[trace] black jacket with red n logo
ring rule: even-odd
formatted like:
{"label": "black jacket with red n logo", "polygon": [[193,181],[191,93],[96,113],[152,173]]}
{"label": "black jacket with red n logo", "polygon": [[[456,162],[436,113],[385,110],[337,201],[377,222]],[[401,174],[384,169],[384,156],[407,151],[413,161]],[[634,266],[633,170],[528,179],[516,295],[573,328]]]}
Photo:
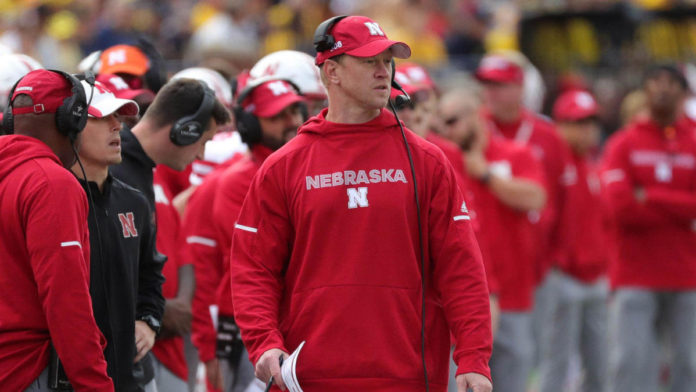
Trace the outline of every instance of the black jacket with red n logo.
{"label": "black jacket with red n logo", "polygon": [[[136,316],[147,314],[161,315],[164,302],[161,292],[161,285],[164,280],[160,270],[164,263],[155,256],[155,234],[150,221],[151,212],[146,197],[138,190],[109,175],[101,192],[93,181],[89,183],[91,193],[89,223],[91,257],[90,272],[90,289],[95,319],[107,342],[105,353],[108,373],[113,379],[117,391],[141,391],[140,387],[134,378],[134,367],[141,366],[132,364],[136,354],[134,331]],[[87,190],[85,181],[80,180],[81,185]]]}

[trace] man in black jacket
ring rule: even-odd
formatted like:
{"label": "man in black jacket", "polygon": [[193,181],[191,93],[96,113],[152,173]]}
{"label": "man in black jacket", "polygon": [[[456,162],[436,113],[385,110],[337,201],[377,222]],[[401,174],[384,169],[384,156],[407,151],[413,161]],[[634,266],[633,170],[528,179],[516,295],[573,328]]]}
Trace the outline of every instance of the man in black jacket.
{"label": "man in black jacket", "polygon": [[[163,164],[177,170],[182,170],[195,159],[203,157],[205,143],[213,137],[219,125],[225,124],[230,121],[229,111],[215,97],[214,92],[197,80],[183,78],[169,82],[161,89],[143,117],[132,129],[124,128],[121,133],[123,161],[110,169],[113,175],[144,193],[150,206],[151,211],[155,211],[155,192],[153,186],[153,170],[157,164]],[[149,357],[145,359],[144,374],[136,375],[141,384],[148,382],[154,378],[153,366]],[[187,282],[193,286],[193,269],[181,268],[179,272],[179,282]],[[167,314],[174,313],[172,318],[176,318],[179,311],[176,307],[167,307],[168,302],[165,307]],[[153,214],[151,221],[155,232],[155,220]]]}
{"label": "man in black jacket", "polygon": [[72,170],[84,188],[90,200],[89,224],[91,261],[90,268],[90,290],[95,318],[100,329],[107,339],[106,356],[108,373],[113,379],[117,391],[141,391],[142,387],[134,377],[134,372],[142,372],[140,361],[149,351],[153,345],[164,309],[164,299],[161,292],[163,259],[155,252],[155,238],[150,221],[152,212],[143,193],[112,177],[108,167],[121,162],[120,128],[119,115],[138,115],[138,106],[134,101],[118,99],[98,81],[94,86],[82,81],[89,104],[89,115],[79,153],[84,172],[78,163],[72,166]]}

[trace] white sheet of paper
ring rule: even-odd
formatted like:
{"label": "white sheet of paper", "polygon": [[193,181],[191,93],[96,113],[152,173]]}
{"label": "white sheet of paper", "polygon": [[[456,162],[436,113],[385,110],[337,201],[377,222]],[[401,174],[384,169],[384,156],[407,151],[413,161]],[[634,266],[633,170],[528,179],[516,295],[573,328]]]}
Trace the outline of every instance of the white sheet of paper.
{"label": "white sheet of paper", "polygon": [[303,392],[300,386],[297,378],[296,369],[297,359],[301,350],[305,343],[305,341],[302,341],[295,351],[287,358],[285,359],[281,368],[281,375],[285,384],[290,392]]}

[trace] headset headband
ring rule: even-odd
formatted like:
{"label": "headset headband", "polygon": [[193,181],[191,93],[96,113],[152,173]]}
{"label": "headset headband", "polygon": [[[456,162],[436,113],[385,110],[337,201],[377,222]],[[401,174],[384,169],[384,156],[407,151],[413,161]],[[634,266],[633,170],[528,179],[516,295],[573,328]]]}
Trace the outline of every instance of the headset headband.
{"label": "headset headband", "polygon": [[332,49],[335,43],[335,40],[333,36],[329,34],[334,25],[344,18],[348,17],[348,15],[343,15],[339,16],[336,16],[326,20],[319,25],[315,31],[313,42],[315,48],[317,52],[323,52]]}

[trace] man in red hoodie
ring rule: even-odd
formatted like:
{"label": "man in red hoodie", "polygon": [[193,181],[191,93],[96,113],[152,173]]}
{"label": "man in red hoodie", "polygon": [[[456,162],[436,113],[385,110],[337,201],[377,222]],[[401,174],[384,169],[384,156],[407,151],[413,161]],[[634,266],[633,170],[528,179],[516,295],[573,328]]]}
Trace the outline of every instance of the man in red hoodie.
{"label": "man in red hoodie", "polygon": [[103,350],[106,343],[95,322],[89,292],[89,238],[87,226],[87,197],[76,179],[67,169],[76,161],[73,145],[87,120],[87,103],[80,82],[70,75],[48,70],[37,70],[29,73],[16,84],[3,123],[5,131],[15,134],[0,137],[0,267],[0,391],[48,391],[49,356],[52,344],[75,391],[114,391],[113,383],[107,374]]}
{"label": "man in red hoodie", "polygon": [[607,308],[608,288],[605,275],[608,258],[606,220],[601,198],[598,170],[594,157],[599,142],[600,130],[597,120],[598,105],[591,93],[576,90],[563,93],[554,104],[553,117],[562,136],[572,151],[572,169],[563,179],[566,202],[559,218],[560,239],[562,246],[557,265],[548,275],[550,292],[555,299],[552,314],[553,323],[549,326],[549,341],[540,357],[540,392],[555,392],[564,390],[571,358],[576,352],[580,352],[584,374],[582,391],[601,391],[605,389],[607,354]]}
{"label": "man in red hoodie", "polygon": [[[235,118],[242,140],[251,148],[251,154],[211,173],[191,197],[184,218],[183,230],[186,241],[183,252],[185,259],[195,262],[197,287],[194,296],[193,340],[199,350],[199,356],[206,365],[208,380],[214,386],[227,392],[244,391],[253,379],[253,369],[238,337],[239,332],[233,318],[232,296],[230,290],[230,278],[229,257],[235,222],[253,177],[265,159],[294,136],[304,120],[303,113],[304,98],[286,80],[267,80],[266,82],[250,85],[239,94]],[[209,309],[211,305],[218,305],[217,329],[213,324]]]}
{"label": "man in red hoodie", "polygon": [[530,148],[535,157],[541,162],[544,174],[547,197],[545,205],[538,210],[529,212],[528,217],[533,226],[534,235],[531,239],[532,262],[536,271],[536,290],[534,298],[533,323],[533,332],[537,354],[544,349],[548,336],[548,327],[551,323],[550,314],[554,299],[548,293],[548,285],[545,279],[547,271],[556,263],[558,250],[558,217],[564,201],[561,179],[568,166],[568,158],[563,142],[551,122],[525,107],[523,103],[525,78],[523,59],[516,52],[497,52],[485,56],[478,66],[475,76],[483,85],[483,95],[485,106],[483,113],[490,131],[497,137],[503,137]]}
{"label": "man in red hoodie", "polygon": [[457,379],[459,391],[488,392],[492,389],[488,364],[491,348],[489,299],[481,257],[453,169],[440,149],[407,130],[402,137],[399,121],[385,108],[390,94],[392,57],[409,58],[411,49],[404,43],[389,40],[377,23],[363,16],[335,17],[321,24],[315,34],[316,58],[328,95],[329,107],[300,127],[297,136],[265,160],[252,182],[235,227],[231,254],[232,288],[235,317],[259,379],[267,382],[271,376],[281,389],[285,388],[278,361],[306,341],[296,362],[296,379],[304,391],[446,391],[451,331],[457,345],[453,356],[459,367]]}
{"label": "man in red hoodie", "polygon": [[546,197],[543,185],[543,172],[540,164],[533,156],[529,148],[495,136],[482,124],[474,118],[465,116],[466,112],[476,110],[478,102],[465,90],[461,89],[446,93],[442,100],[441,113],[446,119],[463,116],[452,123],[457,127],[449,129],[465,152],[468,183],[468,189],[473,193],[476,204],[476,217],[481,227],[480,232],[488,274],[497,282],[497,295],[500,308],[500,316],[494,340],[491,368],[497,391],[524,391],[533,355],[532,326],[532,300],[535,281],[535,272],[531,249],[534,240],[532,223],[527,219],[528,212],[539,209],[544,204]]}
{"label": "man in red hoodie", "polygon": [[611,137],[607,144],[602,170],[602,181],[612,220],[613,239],[616,243],[610,257],[609,276],[614,295],[610,310],[610,334],[612,343],[609,367],[610,391],[658,391],[657,357],[659,352],[656,327],[664,325],[669,336],[672,358],[670,373],[672,392],[692,391],[696,381],[696,256],[696,141],[693,136],[694,128],[682,116],[680,108],[687,89],[685,78],[674,65],[660,65],[649,69],[643,84],[650,116],[637,119]]}

